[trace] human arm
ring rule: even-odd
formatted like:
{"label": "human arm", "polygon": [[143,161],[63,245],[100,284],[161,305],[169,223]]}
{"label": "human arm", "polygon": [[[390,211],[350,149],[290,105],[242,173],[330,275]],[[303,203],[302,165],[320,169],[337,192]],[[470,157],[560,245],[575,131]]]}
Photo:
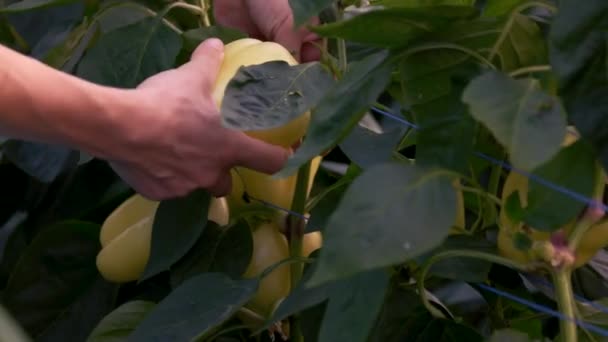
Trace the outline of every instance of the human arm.
{"label": "human arm", "polygon": [[222,127],[218,110],[210,94],[223,57],[223,46],[219,40],[211,39],[199,45],[189,62],[176,69],[165,71],[148,79],[135,89],[121,89],[97,85],[53,69],[35,60],[0,46],[0,135],[16,138],[63,145],[83,150],[99,158],[108,160],[121,177],[140,193],[150,198],[159,200],[183,195],[197,188],[206,188],[218,197],[227,194],[231,189],[229,170],[235,166],[243,166],[263,172],[273,173],[279,170],[287,159],[288,151],[249,137],[243,133]]}

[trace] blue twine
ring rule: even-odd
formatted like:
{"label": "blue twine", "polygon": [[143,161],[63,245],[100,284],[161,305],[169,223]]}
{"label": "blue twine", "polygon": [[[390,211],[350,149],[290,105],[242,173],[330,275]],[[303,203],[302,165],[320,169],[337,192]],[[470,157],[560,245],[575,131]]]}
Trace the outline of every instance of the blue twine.
{"label": "blue twine", "polygon": [[[596,326],[574,318],[565,315],[560,312],[501,290],[481,283],[476,283],[480,288],[519,303],[537,311],[543,313],[565,320],[573,321],[579,326],[596,333],[604,337],[608,337],[608,330]],[[479,157],[504,168],[521,174],[531,179],[556,191],[569,196],[590,206],[600,206],[603,210],[608,211],[608,206],[571,190],[548,181],[540,177],[512,166],[507,163],[480,152],[474,152],[475,155]],[[373,107],[373,111],[415,129],[420,130],[419,126],[410,122],[403,118],[389,112]],[[280,210],[308,221],[308,218],[301,214],[260,199],[248,195],[249,198],[259,202],[266,206]],[[600,311],[608,313],[608,308],[588,300],[579,295],[574,294],[575,298],[580,301],[591,305]]]}
{"label": "blue twine", "polygon": [[[514,167],[503,161],[499,160],[481,152],[474,152],[475,155],[490,162],[500,166],[503,168],[519,173],[553,190],[571,197],[578,201],[585,203],[591,207],[599,207],[605,211],[608,211],[608,205],[587,197],[569,189],[546,180],[538,176]],[[404,119],[393,114],[372,106],[372,110],[382,115],[393,119],[415,129],[420,129],[418,126]]]}
{"label": "blue twine", "polygon": [[538,311],[558,318],[564,320],[574,321],[575,323],[581,327],[605,337],[608,337],[608,330],[599,327],[565,315],[558,311],[549,308],[501,290],[488,286],[484,284],[478,283],[477,286],[488,291],[500,296],[514,301]]}
{"label": "blue twine", "polygon": [[[593,301],[575,293],[574,292],[574,296],[576,300],[582,303],[587,304],[603,313],[608,313],[608,307],[605,306]],[[551,283],[544,279],[535,279],[535,281],[540,283],[547,287],[554,291],[554,287]]]}

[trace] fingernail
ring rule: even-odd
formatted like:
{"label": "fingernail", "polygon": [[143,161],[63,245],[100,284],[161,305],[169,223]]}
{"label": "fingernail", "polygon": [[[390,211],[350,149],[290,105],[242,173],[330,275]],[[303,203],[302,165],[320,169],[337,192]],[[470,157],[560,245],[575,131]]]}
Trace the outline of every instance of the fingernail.
{"label": "fingernail", "polygon": [[223,52],[224,46],[223,42],[219,39],[217,38],[210,38],[204,43],[208,46],[220,52]]}

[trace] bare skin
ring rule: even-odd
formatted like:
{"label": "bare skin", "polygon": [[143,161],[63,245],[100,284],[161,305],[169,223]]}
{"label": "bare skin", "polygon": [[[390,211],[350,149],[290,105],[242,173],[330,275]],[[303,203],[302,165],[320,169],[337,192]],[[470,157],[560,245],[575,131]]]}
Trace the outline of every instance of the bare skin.
{"label": "bare skin", "polygon": [[[0,45],[0,81],[0,135],[8,137],[68,146],[83,150],[98,158],[108,160],[116,172],[139,193],[151,199],[160,200],[182,196],[198,188],[208,189],[215,196],[225,196],[231,189],[229,170],[233,167],[240,166],[271,174],[281,170],[291,151],[248,137],[243,133],[222,127],[218,110],[210,94],[223,58],[223,46],[220,40],[210,39],[202,43],[193,54],[190,61],[178,68],[161,73],[147,79],[135,89],[119,89],[97,85],[58,71]],[[264,11],[257,5],[248,5],[249,13],[238,18],[222,14],[222,7],[235,5],[235,0],[218,0],[215,5],[219,11],[216,15],[220,23],[231,23],[233,27],[243,28],[253,36],[278,42],[295,51],[298,56],[305,50],[302,46],[316,38],[302,31],[294,32],[289,22],[291,14],[287,0],[264,1]],[[274,25],[268,20],[269,11],[277,21]],[[306,52],[308,58],[314,58],[314,52]]]}
{"label": "bare skin", "polygon": [[[287,0],[270,0],[266,1],[254,0],[214,0],[214,14],[218,24],[248,32],[250,36],[258,39],[274,41],[284,46],[293,53],[297,60],[303,63],[320,59],[320,50],[313,44],[320,42],[318,36],[310,32],[303,27],[294,30],[294,22],[291,10]],[[313,18],[309,24],[315,25],[319,23],[318,18]]]}

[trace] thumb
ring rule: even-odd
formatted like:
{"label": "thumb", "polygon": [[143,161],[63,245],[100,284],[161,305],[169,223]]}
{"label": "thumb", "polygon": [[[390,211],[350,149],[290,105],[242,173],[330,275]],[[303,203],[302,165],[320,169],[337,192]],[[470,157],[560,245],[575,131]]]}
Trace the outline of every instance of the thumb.
{"label": "thumb", "polygon": [[190,62],[183,66],[184,68],[189,69],[188,72],[194,75],[201,75],[197,78],[201,81],[200,88],[207,93],[211,91],[218,75],[224,56],[224,45],[222,41],[216,38],[210,38],[200,43],[192,54]]}

